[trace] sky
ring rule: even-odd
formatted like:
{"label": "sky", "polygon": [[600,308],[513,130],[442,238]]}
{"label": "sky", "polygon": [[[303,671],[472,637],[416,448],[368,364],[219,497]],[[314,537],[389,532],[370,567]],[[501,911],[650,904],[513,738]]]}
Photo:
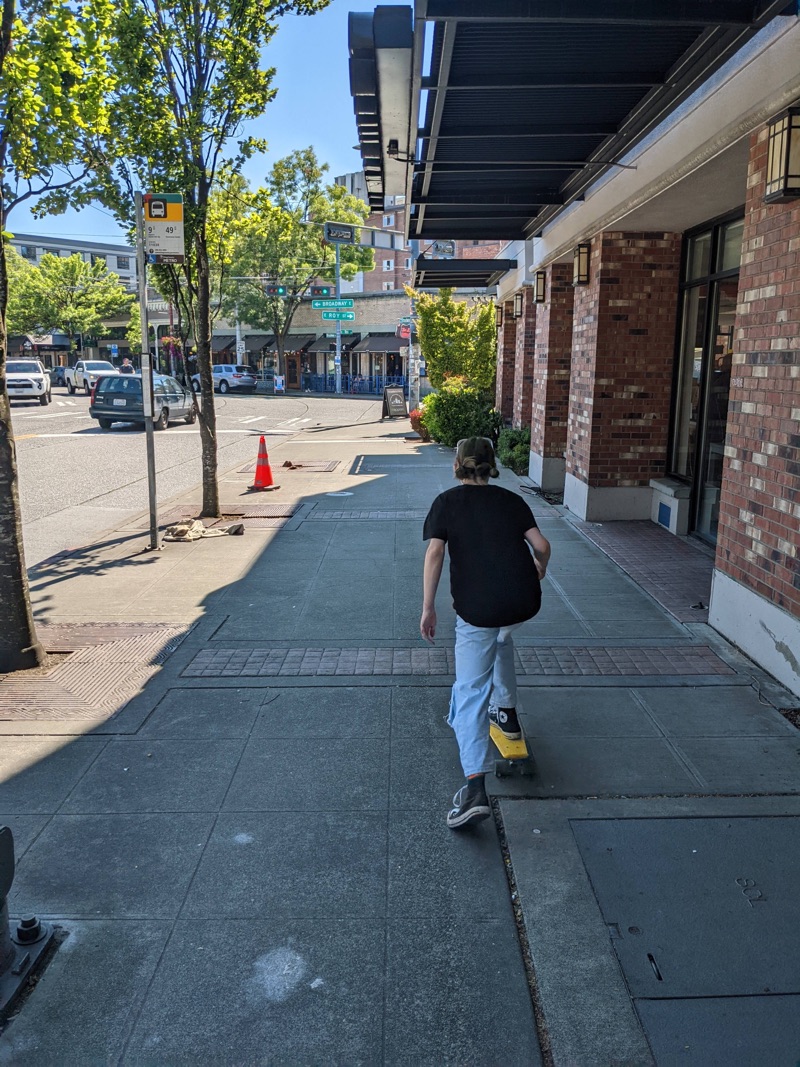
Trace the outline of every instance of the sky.
{"label": "sky", "polygon": [[[252,184],[259,184],[275,161],[295,150],[313,146],[320,161],[329,163],[328,178],[361,169],[361,156],[354,148],[358,140],[349,82],[347,24],[349,11],[372,11],[380,0],[333,0],[327,8],[310,17],[286,16],[280,21],[280,28],[265,52],[265,65],[277,68],[273,84],[278,91],[275,100],[268,105],[263,117],[247,126],[246,134],[265,138],[269,144],[269,152],[247,162],[245,174]],[[8,225],[11,232],[127,242],[127,238],[111,214],[98,205],[37,220],[22,206],[15,208]]]}

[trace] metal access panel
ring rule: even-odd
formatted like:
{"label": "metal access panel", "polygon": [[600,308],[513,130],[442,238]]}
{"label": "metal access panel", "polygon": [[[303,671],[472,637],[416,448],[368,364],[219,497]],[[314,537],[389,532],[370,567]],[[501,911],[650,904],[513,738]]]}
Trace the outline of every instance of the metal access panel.
{"label": "metal access panel", "polygon": [[727,998],[701,998],[686,1000],[637,1000],[636,1005],[657,1065],[679,1064],[683,1067],[795,1067],[800,1060],[800,996],[760,996]]}
{"label": "metal access panel", "polygon": [[800,994],[800,816],[763,817],[674,818],[571,820],[572,830],[632,996],[650,998],[710,997]]}

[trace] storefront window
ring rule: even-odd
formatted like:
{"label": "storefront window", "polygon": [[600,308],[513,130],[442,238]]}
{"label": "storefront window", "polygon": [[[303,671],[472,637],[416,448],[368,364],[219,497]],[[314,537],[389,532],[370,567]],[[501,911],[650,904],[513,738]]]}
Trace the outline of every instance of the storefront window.
{"label": "storefront window", "polygon": [[687,270],[687,280],[692,280],[704,277],[710,273],[711,265],[712,232],[707,232],[690,239],[688,243]]}
{"label": "storefront window", "polygon": [[744,225],[745,221],[741,220],[724,226],[720,243],[721,255],[719,271],[738,270],[741,260],[742,242]]}

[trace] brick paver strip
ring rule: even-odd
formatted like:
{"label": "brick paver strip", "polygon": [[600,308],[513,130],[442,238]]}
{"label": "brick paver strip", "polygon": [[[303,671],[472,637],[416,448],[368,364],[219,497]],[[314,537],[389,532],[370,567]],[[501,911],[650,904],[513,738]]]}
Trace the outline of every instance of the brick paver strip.
{"label": "brick paver strip", "polygon": [[[353,648],[232,649],[207,649],[198,653],[183,672],[184,677],[342,676],[439,675],[454,673],[454,654],[452,648]],[[624,676],[727,675],[736,673],[709,646],[691,646],[660,647],[523,647],[517,649],[517,668],[521,675],[536,676]]]}

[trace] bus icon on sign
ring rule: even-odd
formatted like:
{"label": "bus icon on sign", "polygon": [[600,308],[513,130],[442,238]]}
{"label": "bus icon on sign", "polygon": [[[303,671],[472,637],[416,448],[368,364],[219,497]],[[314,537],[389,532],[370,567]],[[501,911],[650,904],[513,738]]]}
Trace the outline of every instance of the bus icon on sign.
{"label": "bus icon on sign", "polygon": [[152,199],[149,203],[149,214],[152,219],[163,219],[167,217],[167,208],[166,201],[159,199]]}

